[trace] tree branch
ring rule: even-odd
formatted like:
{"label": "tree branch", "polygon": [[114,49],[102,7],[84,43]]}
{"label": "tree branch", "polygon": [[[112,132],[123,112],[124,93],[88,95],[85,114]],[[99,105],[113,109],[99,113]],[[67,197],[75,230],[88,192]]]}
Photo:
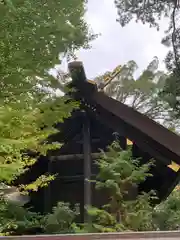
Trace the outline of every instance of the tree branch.
{"label": "tree branch", "polygon": [[176,21],[175,19],[176,15],[176,11],[178,7],[179,3],[179,0],[174,0],[174,6],[172,14],[172,23],[173,27],[172,38],[172,43],[173,49],[175,60],[176,66],[178,70],[179,73],[180,71],[179,62],[178,58],[179,60],[176,44]]}

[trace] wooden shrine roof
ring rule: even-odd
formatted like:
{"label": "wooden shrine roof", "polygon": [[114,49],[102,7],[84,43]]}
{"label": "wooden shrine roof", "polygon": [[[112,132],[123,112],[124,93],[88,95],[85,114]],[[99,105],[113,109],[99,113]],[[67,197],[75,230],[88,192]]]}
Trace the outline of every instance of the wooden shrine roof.
{"label": "wooden shrine roof", "polygon": [[[163,199],[168,196],[175,186],[179,183],[180,179],[180,136],[172,132],[161,125],[150,119],[146,116],[138,112],[132,108],[118,101],[113,99],[102,92],[99,92],[96,85],[91,81],[87,80],[83,66],[82,62],[71,62],[69,65],[69,70],[71,74],[72,80],[71,85],[76,88],[76,92],[74,97],[80,101],[85,109],[87,111],[97,119],[105,125],[112,128],[113,132],[118,132],[120,135],[125,136],[137,145],[141,149],[150,155],[162,164],[158,167],[157,171],[160,172],[164,171],[164,180],[167,184],[163,184],[160,198]],[[172,178],[168,174],[168,169],[170,165],[174,172]],[[176,171],[172,167],[172,163],[176,165]],[[163,166],[167,166],[167,170],[162,169]]]}
{"label": "wooden shrine roof", "polygon": [[[124,123],[124,128],[126,125],[126,128],[130,127],[136,134],[131,134],[129,130],[127,131],[130,139],[134,141],[141,142],[145,144],[149,144],[149,148],[153,148],[156,153],[161,152],[166,159],[172,160],[179,164],[180,164],[180,136],[179,136],[156,122],[150,119],[146,116],[138,112],[132,108],[106,95],[102,92],[98,92],[96,86],[86,79],[86,78],[83,66],[81,62],[71,62],[69,65],[69,69],[72,76],[72,80],[73,84],[78,90],[80,99],[85,102],[86,105],[95,110],[96,108],[96,114],[99,115],[101,111],[102,115],[98,117],[102,118],[103,115],[104,121],[107,121],[108,115],[112,121],[116,122],[116,124],[112,124],[118,133],[118,126],[120,129],[120,123]],[[140,136],[145,138],[140,140],[139,138]],[[117,122],[119,119],[119,125]]]}

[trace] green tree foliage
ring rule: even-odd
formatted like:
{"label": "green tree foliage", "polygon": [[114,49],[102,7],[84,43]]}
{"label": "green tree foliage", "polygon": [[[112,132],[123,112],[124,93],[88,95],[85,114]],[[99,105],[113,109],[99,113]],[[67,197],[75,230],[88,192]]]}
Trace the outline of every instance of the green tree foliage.
{"label": "green tree foliage", "polygon": [[160,0],[156,1],[144,0],[143,1],[139,0],[135,1],[129,0],[115,0],[115,4],[117,8],[118,12],[118,20],[122,26],[124,26],[134,19],[138,22],[140,20],[143,24],[147,23],[151,27],[156,27],[159,31],[159,21],[165,18],[169,18],[169,25],[165,37],[162,41],[162,43],[168,46],[172,46],[173,50],[168,53],[166,61],[168,68],[172,70],[174,62],[177,67],[179,64],[179,58],[178,58],[180,47],[180,36],[179,34],[180,28],[178,20],[179,16],[180,10],[179,0],[169,0],[171,1],[165,0],[166,1]]}
{"label": "green tree foliage", "polygon": [[149,170],[152,165],[152,162],[145,164],[140,164],[140,160],[132,158],[131,150],[124,151],[120,149],[119,144],[115,142],[109,147],[108,152],[102,152],[102,156],[97,162],[99,169],[99,173],[95,182],[95,184],[97,191],[101,190],[105,190],[109,197],[109,202],[100,209],[91,207],[87,210],[92,219],[92,223],[85,225],[85,230],[93,232],[124,231],[128,230],[135,231],[141,231],[150,230],[154,229],[152,218],[153,209],[150,204],[150,200],[155,196],[153,192],[148,193],[144,193],[138,194],[137,188],[140,183],[144,182],[147,177],[152,175],[149,174]]}
{"label": "green tree foliage", "polygon": [[179,230],[180,226],[180,191],[175,189],[167,199],[156,207],[154,210],[153,216],[153,220],[156,225],[158,230],[165,231],[175,230]]}
{"label": "green tree foliage", "polygon": [[150,203],[156,196],[153,191],[148,193],[143,193],[138,194],[137,189],[139,184],[143,182],[147,177],[151,177],[149,170],[152,164],[152,162],[142,165],[140,163],[140,159],[134,159],[131,153],[131,149],[125,151],[120,149],[119,145],[116,143],[109,147],[108,152],[102,152],[101,158],[97,162],[99,169],[99,173],[94,182],[97,191],[108,196],[109,202],[99,208],[91,206],[86,206],[87,212],[91,219],[90,223],[82,224],[75,224],[76,218],[79,214],[79,209],[78,205],[73,208],[67,203],[59,202],[56,207],[53,208],[52,213],[41,215],[37,213],[34,213],[12,202],[1,199],[0,204],[0,229],[1,235],[41,234],[75,233],[110,232],[130,231],[171,230],[175,230],[179,229],[180,221],[180,193],[178,189],[175,189],[169,197],[163,202],[154,208]]}
{"label": "green tree foliage", "polygon": [[[45,154],[48,149],[53,148],[59,146],[56,144],[47,144],[45,140],[49,134],[55,132],[55,129],[51,126],[58,121],[62,121],[64,117],[68,116],[71,112],[67,112],[72,110],[72,106],[66,105],[63,100],[59,100],[59,108],[56,104],[57,101],[54,101],[54,105],[52,109],[50,109],[51,105],[45,103],[35,106],[28,102],[29,107],[24,108],[18,104],[13,104],[13,106],[9,104],[5,104],[0,107],[1,111],[0,122],[0,127],[1,139],[0,150],[1,154],[0,159],[0,164],[1,168],[0,173],[0,181],[4,181],[9,184],[15,177],[22,173],[27,168],[35,162],[35,159],[24,153],[29,149],[35,153],[40,154]],[[53,101],[50,103],[53,104]]]}
{"label": "green tree foliage", "polygon": [[[49,135],[56,132],[54,125],[70,115],[73,108],[78,106],[75,102],[67,103],[68,97],[60,97],[58,90],[59,84],[57,80],[51,77],[47,71],[60,61],[60,54],[67,55],[72,55],[75,50],[81,47],[89,47],[89,43],[94,37],[84,19],[84,15],[86,8],[86,2],[82,0],[76,0],[72,2],[71,0],[49,1],[49,0],[41,2],[32,0],[18,1],[20,0],[5,0],[0,2],[0,16],[1,20],[0,43],[0,69],[1,73],[0,80],[0,162],[0,182],[11,184],[15,178],[28,169],[36,160],[25,152],[30,149],[35,155],[46,154],[48,149],[53,149],[61,146],[55,143],[49,144],[46,140]],[[39,186],[46,185],[52,180],[52,176],[41,176],[29,186],[20,186],[21,190],[37,190]]]}
{"label": "green tree foliage", "polygon": [[[163,72],[158,70],[158,59],[154,58],[149,64],[145,70],[137,77],[135,77],[136,71],[138,68],[137,64],[133,61],[129,61],[126,65],[121,66],[121,70],[119,74],[104,88],[105,93],[109,96],[123,103],[128,105],[152,119],[159,122],[165,126],[169,128],[178,129],[180,125],[180,121],[174,118],[174,111],[169,105],[169,100],[165,98],[160,94],[164,88],[168,75]],[[99,76],[94,80],[97,82],[98,86],[110,72],[108,72],[101,76]]]}
{"label": "green tree foliage", "polygon": [[155,27],[159,30],[159,21],[165,19],[165,18],[169,20],[169,25],[165,33],[165,37],[162,39],[162,43],[167,46],[172,48],[167,55],[165,59],[166,65],[167,68],[170,72],[169,76],[166,81],[165,87],[161,95],[164,95],[165,99],[169,102],[170,107],[175,110],[175,118],[177,115],[178,119],[180,114],[180,108],[179,110],[180,103],[179,99],[180,95],[180,90],[179,86],[180,78],[180,29],[179,21],[180,11],[180,4],[179,0],[164,0],[166,1],[160,0],[156,1],[144,0],[143,1],[139,0],[135,1],[127,0],[115,0],[115,4],[117,8],[118,12],[118,20],[123,28],[127,24],[134,19],[138,22],[139,21],[143,23],[143,24],[147,23],[151,27]]}
{"label": "green tree foliage", "polygon": [[74,223],[75,219],[79,214],[79,207],[80,206],[76,205],[72,208],[69,203],[67,203],[59,202],[55,208],[54,206],[52,213],[45,216],[43,222],[44,220],[44,232],[47,234],[67,233],[74,233],[76,228],[76,224]]}
{"label": "green tree foliage", "polygon": [[[47,0],[42,3],[37,1],[32,0],[20,1],[16,0],[14,1],[5,1],[0,4],[1,25],[0,52],[1,59],[0,63],[1,75],[1,93],[5,96],[9,96],[11,92],[18,94],[22,94],[22,88],[26,94],[33,86],[33,93],[37,84],[53,87],[52,86],[52,79],[50,79],[47,72],[49,68],[54,66],[54,64],[59,63],[59,53],[72,54],[74,50],[78,49],[81,47],[89,47],[88,43],[95,37],[89,31],[89,29],[84,19],[85,7],[85,1],[81,0],[69,1],[71,0],[51,1]],[[35,77],[43,77],[43,80],[40,78]]]}
{"label": "green tree foliage", "polygon": [[179,119],[180,115],[180,84],[179,86],[180,80],[179,74],[176,70],[172,73],[170,73],[167,79],[163,89],[161,93],[160,92],[161,98],[162,96],[167,103],[168,101],[169,106],[173,109],[173,115],[172,115],[174,119]]}
{"label": "green tree foliage", "polygon": [[1,199],[0,202],[0,235],[19,235],[27,233],[33,230],[34,229],[41,229],[41,223],[40,225],[41,220],[41,216],[36,213],[35,213],[28,211],[22,207],[13,203]]}
{"label": "green tree foliage", "polygon": [[131,152],[131,149],[124,151],[122,151],[117,143],[113,143],[106,153],[102,152],[102,156],[97,162],[99,169],[99,173],[95,182],[96,190],[104,191],[108,194],[110,201],[105,205],[100,208],[90,206],[87,208],[91,219],[91,223],[85,224],[81,232],[108,232],[131,231],[155,231],[159,230],[163,231],[170,230],[178,230],[180,225],[180,195],[179,188],[176,188],[165,201],[154,207],[150,202],[157,197],[153,191],[148,193],[142,193],[138,194],[137,189],[139,184],[145,181],[147,177],[151,177],[149,170],[152,165],[152,162],[141,165],[140,163],[140,159],[133,159]]}
{"label": "green tree foliage", "polygon": [[16,204],[5,201],[1,198],[0,205],[0,235],[10,235],[39,234],[43,234],[41,233],[47,234],[66,233],[70,233],[75,232],[75,224],[73,223],[76,217],[79,213],[78,205],[71,209],[68,203],[59,202],[55,208],[54,206],[52,213],[44,215],[40,215],[39,213],[32,212]]}

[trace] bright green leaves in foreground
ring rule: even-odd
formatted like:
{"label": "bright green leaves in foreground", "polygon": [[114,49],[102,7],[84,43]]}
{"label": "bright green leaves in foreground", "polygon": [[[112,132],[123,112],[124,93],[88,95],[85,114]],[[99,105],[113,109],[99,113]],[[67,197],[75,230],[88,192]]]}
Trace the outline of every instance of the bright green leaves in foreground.
{"label": "bright green leaves in foreground", "polygon": [[[64,118],[69,116],[73,108],[77,107],[77,103],[67,102],[67,97],[61,97],[57,94],[58,86],[58,81],[48,75],[48,70],[53,67],[55,63],[59,63],[59,54],[73,54],[74,50],[88,46],[90,40],[94,39],[84,18],[86,8],[85,1],[81,0],[59,0],[61,1],[53,0],[40,1],[28,0],[23,1],[17,0],[6,0],[0,2],[0,20],[1,24],[0,29],[0,182],[3,181],[9,183],[36,161],[36,160],[25,153],[30,150],[36,154],[46,154],[48,149],[59,147],[56,143],[48,145],[46,140],[48,136],[56,131],[53,127],[55,123],[63,121]],[[37,189],[34,185],[35,181],[32,188]]]}

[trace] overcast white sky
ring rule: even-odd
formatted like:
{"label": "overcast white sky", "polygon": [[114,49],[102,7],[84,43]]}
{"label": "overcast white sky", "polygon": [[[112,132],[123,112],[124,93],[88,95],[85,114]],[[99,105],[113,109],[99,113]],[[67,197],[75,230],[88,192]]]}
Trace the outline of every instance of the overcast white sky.
{"label": "overcast white sky", "polygon": [[[117,14],[116,9],[114,5],[114,0],[89,0],[88,11],[86,16],[88,22],[96,34],[97,32],[102,34],[92,44],[92,49],[88,50],[83,50],[79,51],[78,55],[78,59],[84,62],[86,73],[88,78],[93,78],[109,70],[113,70],[117,65],[125,63],[130,60],[135,60],[141,70],[145,68],[149,62],[153,59],[154,56],[157,56],[161,60],[160,68],[164,67],[162,61],[166,54],[167,50],[161,43],[161,39],[164,34],[163,30],[159,31],[159,32],[154,29],[150,28],[139,23],[132,22],[132,23],[123,28],[116,22]],[[63,64],[63,68],[67,68],[64,64]],[[163,23],[164,27],[167,24]]]}

